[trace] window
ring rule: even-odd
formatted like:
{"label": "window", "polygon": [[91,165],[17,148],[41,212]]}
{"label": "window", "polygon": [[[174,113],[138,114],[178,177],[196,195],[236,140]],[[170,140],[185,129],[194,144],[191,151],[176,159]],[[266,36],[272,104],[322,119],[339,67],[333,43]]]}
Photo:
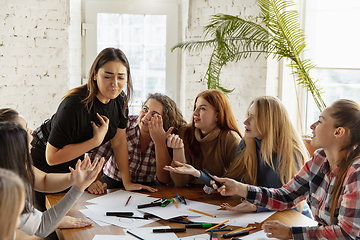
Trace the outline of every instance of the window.
{"label": "window", "polygon": [[[359,22],[358,17],[360,13],[360,1],[356,0],[348,0],[341,2],[334,0],[297,0],[298,5],[298,9],[302,23],[301,27],[304,29],[306,37],[306,50],[303,57],[312,61],[317,66],[310,73],[311,78],[318,80],[317,87],[322,88],[323,94],[323,98],[327,106],[331,105],[335,100],[342,98],[348,98],[356,101],[360,104],[360,57],[360,47],[358,43],[360,36],[358,29]],[[281,76],[282,82],[279,93],[281,98],[286,106],[293,123],[299,130],[303,134],[311,134],[310,125],[317,120],[320,113],[312,97],[311,93],[305,92],[302,87],[297,87],[295,92],[294,84],[291,78],[289,67],[284,66],[288,63],[283,63],[282,67]]]}
{"label": "window", "polygon": [[129,59],[134,90],[134,94],[130,106],[130,114],[138,114],[142,103],[146,98],[147,94],[158,92],[166,94],[178,103],[178,97],[177,90],[179,79],[177,57],[177,53],[171,53],[169,49],[178,42],[178,23],[177,10],[178,6],[176,1],[165,0],[161,1],[130,1],[123,1],[90,1],[86,2],[86,26],[91,29],[86,31],[85,46],[85,72],[89,69],[95,56],[103,49],[107,47],[116,47],[121,49]]}
{"label": "window", "polygon": [[[358,17],[360,14],[360,1],[356,0],[348,0],[341,2],[334,0],[306,0],[305,5],[306,12],[305,19],[305,33],[307,36],[307,51],[304,56],[313,60],[316,66],[310,73],[313,78],[319,80],[317,84],[324,91],[323,98],[327,106],[331,105],[336,99],[345,98],[351,99],[360,103],[360,48],[358,42],[360,35],[358,28],[359,22]],[[312,98],[311,94],[307,94],[307,110],[306,125],[308,130],[311,124],[318,119],[319,112]]]}

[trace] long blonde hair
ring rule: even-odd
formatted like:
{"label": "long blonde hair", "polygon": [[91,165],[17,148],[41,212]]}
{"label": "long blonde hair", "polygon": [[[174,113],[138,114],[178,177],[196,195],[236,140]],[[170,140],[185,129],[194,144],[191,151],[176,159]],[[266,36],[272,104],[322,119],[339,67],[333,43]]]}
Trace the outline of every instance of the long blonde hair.
{"label": "long blonde hair", "polygon": [[0,168],[0,213],[1,211],[0,220],[0,239],[14,239],[14,234],[17,227],[18,219],[20,212],[20,207],[24,204],[25,198],[25,191],[24,184],[18,175],[11,171],[6,169]]}
{"label": "long blonde hair", "polygon": [[[308,152],[305,147],[303,141],[292,124],[285,108],[280,100],[271,96],[263,96],[255,99],[249,104],[248,112],[251,106],[255,106],[255,124],[258,131],[262,137],[261,147],[260,151],[265,163],[273,169],[280,177],[282,184],[288,182],[297,173],[299,168],[303,166],[305,161],[309,156]],[[225,175],[227,177],[239,179],[242,178],[245,183],[257,185],[257,162],[256,143],[254,138],[247,138],[245,133],[244,139],[246,146],[235,160],[233,164]],[[272,155],[273,151],[277,153],[277,166],[273,166]]]}

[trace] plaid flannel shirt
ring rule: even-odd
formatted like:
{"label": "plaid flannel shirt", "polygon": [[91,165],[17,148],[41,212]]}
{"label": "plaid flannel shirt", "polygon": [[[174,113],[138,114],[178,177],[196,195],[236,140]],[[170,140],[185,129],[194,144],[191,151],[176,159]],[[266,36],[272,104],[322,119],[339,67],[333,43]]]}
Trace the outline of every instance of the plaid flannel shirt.
{"label": "plaid flannel shirt", "polygon": [[[140,129],[137,122],[138,116],[130,115],[128,119],[126,131],[126,135],[128,147],[128,152],[129,166],[130,178],[132,182],[147,183],[157,183],[156,174],[155,146],[152,139],[144,154],[141,153],[140,142]],[[121,177],[119,169],[118,169],[111,145],[110,141],[97,148],[93,149],[91,153],[89,153],[90,159],[92,160],[96,158],[104,157],[107,161],[103,168],[103,173],[109,177],[118,181],[121,181]]]}
{"label": "plaid flannel shirt", "polygon": [[300,227],[292,227],[292,234],[294,239],[360,239],[360,159],[355,160],[347,174],[339,198],[333,221],[330,220],[331,216],[329,211],[332,197],[331,193],[339,168],[337,167],[330,172],[330,166],[324,151],[321,149],[316,151],[312,157],[292,180],[281,188],[277,189],[270,189],[259,187],[249,186],[248,191],[247,200],[260,206],[275,210],[281,210],[288,209],[296,205],[307,197],[309,197],[311,210],[316,221],[318,222],[318,226]]}

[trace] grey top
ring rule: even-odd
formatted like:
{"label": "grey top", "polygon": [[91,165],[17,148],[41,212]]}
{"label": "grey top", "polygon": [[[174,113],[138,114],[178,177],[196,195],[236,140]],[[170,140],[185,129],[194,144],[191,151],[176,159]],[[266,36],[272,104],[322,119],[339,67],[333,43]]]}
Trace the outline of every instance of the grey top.
{"label": "grey top", "polygon": [[81,195],[82,195],[83,191],[79,190],[74,184],[66,195],[55,205],[51,208],[43,212],[41,212],[34,208],[32,212],[27,213],[20,216],[20,220],[19,229],[26,234],[31,236],[35,235],[39,237],[44,238],[54,231],[57,225],[67,213]]}

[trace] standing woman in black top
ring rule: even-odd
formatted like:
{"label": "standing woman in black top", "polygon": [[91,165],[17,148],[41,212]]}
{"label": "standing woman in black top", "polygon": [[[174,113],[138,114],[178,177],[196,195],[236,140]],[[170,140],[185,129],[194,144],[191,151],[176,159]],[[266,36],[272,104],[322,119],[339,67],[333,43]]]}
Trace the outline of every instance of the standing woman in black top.
{"label": "standing woman in black top", "polygon": [[[41,170],[48,173],[60,173],[69,172],[69,166],[74,168],[78,158],[83,159],[85,153],[86,153],[110,140],[114,151],[115,156],[127,153],[126,131],[128,112],[127,104],[132,93],[132,86],[129,63],[126,56],[120,49],[112,48],[106,48],[100,52],[94,61],[91,67],[87,84],[72,89],[65,95],[56,112],[50,119],[45,120],[43,124],[34,131],[33,136],[31,155],[35,166]],[[45,201],[43,196],[36,195],[37,207],[43,210]],[[122,90],[126,86],[127,95]]]}

